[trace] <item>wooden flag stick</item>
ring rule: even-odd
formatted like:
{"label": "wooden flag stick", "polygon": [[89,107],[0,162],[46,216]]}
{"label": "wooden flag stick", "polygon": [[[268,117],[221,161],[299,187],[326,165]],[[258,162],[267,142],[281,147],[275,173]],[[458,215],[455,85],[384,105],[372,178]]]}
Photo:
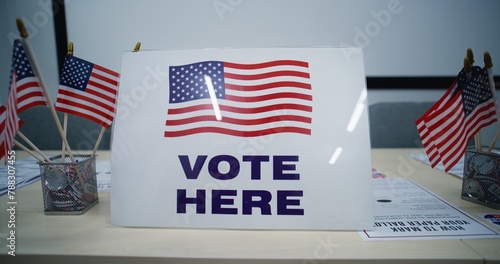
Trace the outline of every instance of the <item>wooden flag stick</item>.
{"label": "wooden flag stick", "polygon": [[500,137],[500,130],[498,131],[497,132],[492,142],[489,147],[488,146],[487,152],[491,152],[491,151],[495,145],[497,141]]}
{"label": "wooden flag stick", "polygon": [[45,162],[45,161],[33,153],[33,152],[23,145],[16,140],[14,140],[15,145],[16,145],[20,148],[26,152],[30,155],[37,159],[40,162]]}
{"label": "wooden flag stick", "polygon": [[[68,114],[66,113],[64,113],[63,120],[63,129],[64,135],[66,138],[67,134],[67,130]],[[63,142],[62,147],[61,161],[65,159],[65,153],[66,153],[65,149],[65,145]]]}
{"label": "wooden flag stick", "polygon": [[[104,133],[106,129],[104,126],[101,129],[100,133],[96,142],[93,150],[92,155],[96,155],[95,154],[102,139]],[[137,42],[134,48],[133,52],[137,52],[139,51],[141,46],[141,42]]]}
{"label": "wooden flag stick", "polygon": [[[58,130],[72,163],[76,163],[66,138],[64,135],[62,128],[55,109],[50,98],[49,94],[42,75],[35,57],[28,40],[28,34],[21,19],[18,18],[16,21],[22,39],[28,58],[32,65],[36,76],[38,77],[42,91],[46,100],[55,122]],[[84,186],[84,182],[82,177],[76,165],[75,170],[78,178],[82,187]]]}
{"label": "wooden flag stick", "polygon": [[[490,86],[491,91],[493,96],[493,100],[495,105],[496,115],[498,124],[500,125],[500,110],[498,104],[496,93],[496,88],[492,70],[493,65],[492,60],[490,53],[486,51],[484,54],[484,60],[485,66],[487,69],[488,75],[488,79]],[[498,130],[494,139],[490,145],[487,150],[487,152],[491,152],[497,141],[500,136],[500,129],[499,132]]]}
{"label": "wooden flag stick", "polygon": [[476,138],[476,150],[480,152],[482,151],[482,138],[480,132],[481,131],[478,131],[475,136]]}
{"label": "wooden flag stick", "polygon": [[101,130],[97,140],[93,150],[92,154],[94,157],[97,150],[101,140],[102,140],[103,135],[106,129],[103,125],[101,128]]}
{"label": "wooden flag stick", "polygon": [[[63,128],[64,136],[65,138],[68,134],[68,113],[64,113],[63,122]],[[63,141],[62,146],[61,160],[64,160],[66,157],[66,147]]]}
{"label": "wooden flag stick", "polygon": [[[66,113],[64,113],[63,128],[64,134],[65,139],[67,135],[67,130],[68,114]],[[69,42],[68,46],[67,55],[73,55],[74,53],[74,46],[72,42]],[[62,147],[61,161],[65,159],[65,145],[63,142]]]}
{"label": "wooden flag stick", "polygon": [[43,154],[41,150],[40,149],[36,147],[36,145],[31,142],[20,130],[19,132],[18,130],[17,135],[22,139],[34,150],[48,162],[51,162],[50,158]]}

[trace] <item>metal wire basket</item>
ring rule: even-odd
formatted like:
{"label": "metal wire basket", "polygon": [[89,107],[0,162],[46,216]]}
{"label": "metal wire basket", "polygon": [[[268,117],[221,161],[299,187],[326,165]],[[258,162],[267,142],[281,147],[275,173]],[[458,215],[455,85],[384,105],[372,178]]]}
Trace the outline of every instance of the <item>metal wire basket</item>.
{"label": "metal wire basket", "polygon": [[83,214],[98,203],[98,198],[95,156],[89,155],[74,155],[75,163],[71,162],[69,157],[63,158],[59,155],[51,158],[51,162],[39,162],[41,177],[43,199],[44,201],[44,210],[45,214]]}
{"label": "metal wire basket", "polygon": [[490,151],[492,152],[487,152],[487,148],[483,147],[483,151],[479,151],[472,149],[468,149],[465,154],[464,169],[463,181],[461,198],[472,202],[496,209],[500,209],[500,149],[495,148]]}

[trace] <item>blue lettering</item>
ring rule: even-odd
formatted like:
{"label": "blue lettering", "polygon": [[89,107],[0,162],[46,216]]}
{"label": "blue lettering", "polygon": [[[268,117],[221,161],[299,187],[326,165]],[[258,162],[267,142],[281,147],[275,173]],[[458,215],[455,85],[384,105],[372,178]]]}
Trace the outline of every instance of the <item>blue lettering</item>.
{"label": "blue lettering", "polygon": [[[208,168],[210,174],[213,178],[221,180],[229,180],[235,178],[239,173],[240,169],[240,165],[238,161],[235,157],[228,155],[219,155],[214,157],[209,161]],[[219,163],[224,161],[229,164],[229,171],[226,173],[221,173],[219,170]]]}
{"label": "blue lettering", "polygon": [[[254,208],[260,209],[260,215],[272,215],[271,204],[273,200],[273,195],[268,190],[242,190],[240,194],[242,195],[242,202],[241,207],[235,206],[235,198],[240,191],[234,190],[212,190],[211,209],[212,214],[218,214],[235,215],[240,213],[238,208],[242,208],[241,215],[252,215],[254,212]],[[303,197],[303,191],[297,190],[278,190],[277,194],[274,198],[274,202],[277,207],[276,215],[304,215],[304,209],[300,207],[300,198]],[[186,209],[187,204],[195,204],[197,214],[206,214],[206,191],[198,189],[195,197],[187,197],[185,188],[177,191],[177,213],[181,214],[186,213]]]}
{"label": "blue lettering", "polygon": [[[243,190],[243,202],[242,207],[243,215],[252,215],[252,208],[257,207],[255,208],[260,208],[261,215],[271,215],[271,208],[270,203],[272,196],[269,191],[261,190]],[[253,197],[259,197],[259,200],[254,200]]]}
{"label": "blue lettering", "polygon": [[284,171],[295,171],[296,167],[295,164],[288,164],[285,162],[298,162],[300,157],[296,156],[274,156],[273,159],[273,179],[276,180],[299,180],[301,176],[297,173],[284,173]]}
{"label": "blue lettering", "polygon": [[196,204],[196,213],[199,214],[205,214],[205,190],[197,190],[196,193],[196,197],[192,198],[190,198],[186,197],[186,190],[184,189],[178,189],[177,192],[177,213],[186,213],[186,205],[189,204]]}
{"label": "blue lettering", "polygon": [[206,159],[207,159],[207,155],[197,156],[196,162],[192,168],[189,159],[190,158],[186,155],[179,155],[178,157],[179,159],[187,179],[197,179],[200,173]]}
{"label": "blue lettering", "polygon": [[243,156],[243,161],[249,161],[251,164],[251,171],[250,169],[251,175],[251,179],[254,180],[260,180],[261,178],[261,163],[264,162],[268,162],[269,160],[269,156]]}
{"label": "blue lettering", "polygon": [[277,209],[277,214],[280,215],[304,215],[304,209],[294,208],[288,208],[288,206],[296,205],[300,205],[300,200],[296,199],[289,199],[287,198],[291,196],[298,197],[302,197],[303,195],[303,191],[296,191],[292,190],[288,191],[282,191],[284,190],[280,191],[277,191],[277,202],[278,200]]}
{"label": "blue lettering", "polygon": [[[214,179],[223,180],[231,180],[238,176],[240,172],[240,163],[237,158],[230,155],[219,155],[210,159],[208,163],[208,172]],[[273,166],[272,170],[273,176],[273,180],[300,180],[300,174],[296,172],[296,166],[293,162],[299,162],[299,156],[285,155],[273,156]],[[207,155],[198,155],[192,167],[189,157],[186,155],[178,155],[178,157],[185,175],[187,179],[198,179],[202,169],[207,159]],[[244,155],[242,158],[243,162],[250,162],[250,176],[252,180],[262,180],[262,163],[270,161],[270,156],[248,155]],[[226,162],[229,166],[229,170],[226,172],[222,172],[218,169],[221,162]]]}
{"label": "blue lettering", "polygon": [[234,205],[234,199],[225,199],[221,196],[236,196],[238,191],[234,190],[213,190],[212,193],[212,213],[215,214],[237,214],[239,209],[235,208],[227,208],[221,206],[223,205]]}

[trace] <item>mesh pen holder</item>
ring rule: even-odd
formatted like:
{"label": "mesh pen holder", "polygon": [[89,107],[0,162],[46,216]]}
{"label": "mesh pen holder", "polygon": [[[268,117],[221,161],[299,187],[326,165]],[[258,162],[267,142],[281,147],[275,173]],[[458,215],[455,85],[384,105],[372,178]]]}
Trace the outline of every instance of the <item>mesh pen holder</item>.
{"label": "mesh pen holder", "polygon": [[464,172],[461,198],[465,200],[496,209],[500,209],[500,149],[494,148],[489,152],[487,152],[487,147],[483,147],[483,151],[478,151],[474,149],[467,149],[465,155]]}
{"label": "mesh pen holder", "polygon": [[96,174],[95,156],[89,155],[74,155],[75,161],[73,164],[68,156],[63,159],[61,155],[50,158],[52,162],[39,162],[41,176],[42,190],[44,205],[44,212],[48,215],[78,215],[83,214],[98,203],[98,198]]}

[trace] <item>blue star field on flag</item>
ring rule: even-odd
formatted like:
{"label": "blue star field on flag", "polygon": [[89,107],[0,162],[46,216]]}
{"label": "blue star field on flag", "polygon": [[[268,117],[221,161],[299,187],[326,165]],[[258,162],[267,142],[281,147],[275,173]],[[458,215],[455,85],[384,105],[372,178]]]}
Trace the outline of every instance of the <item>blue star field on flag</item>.
{"label": "blue star field on flag", "polygon": [[79,90],[84,91],[90,78],[91,72],[92,72],[93,64],[79,58],[71,56],[67,56],[66,61],[64,65],[63,72],[62,72],[60,84]]}
{"label": "blue star field on flag", "polygon": [[[20,40],[16,39],[14,42],[14,46],[13,50],[14,52],[12,60],[12,69],[16,71],[16,77],[18,81],[23,79],[27,77],[33,77],[35,76],[25,51]],[[8,83],[12,83],[12,71],[10,77],[10,82]]]}
{"label": "blue star field on flag", "polygon": [[479,105],[489,100],[493,97],[488,79],[488,74],[486,68],[474,67],[471,73],[471,77],[462,84],[458,85],[463,85],[462,89],[463,103],[465,116],[468,116]]}
{"label": "blue star field on flag", "polygon": [[206,61],[202,62],[178,66],[171,66],[170,69],[170,103],[176,103],[187,102],[193,100],[205,98],[210,98],[206,84],[205,75],[211,78],[215,93],[218,99],[225,99],[224,78],[224,68],[223,70],[224,63],[220,61]]}

